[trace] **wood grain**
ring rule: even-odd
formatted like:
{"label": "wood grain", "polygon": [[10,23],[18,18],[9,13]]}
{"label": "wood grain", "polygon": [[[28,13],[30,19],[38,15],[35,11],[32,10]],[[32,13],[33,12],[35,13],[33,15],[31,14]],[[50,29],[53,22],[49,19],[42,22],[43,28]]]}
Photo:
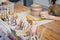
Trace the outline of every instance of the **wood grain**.
{"label": "wood grain", "polygon": [[[55,21],[39,26],[39,29],[42,29],[38,31],[38,34],[40,32],[40,40],[60,40],[60,21]],[[42,30],[44,30],[44,28],[46,28],[46,30],[44,32]],[[43,32],[43,35],[41,35],[42,33]],[[43,27],[41,28],[41,27]],[[43,28],[43,29],[42,28]]]}
{"label": "wood grain", "polygon": [[31,10],[29,8],[21,4],[15,4],[14,7],[14,12],[21,12]]}

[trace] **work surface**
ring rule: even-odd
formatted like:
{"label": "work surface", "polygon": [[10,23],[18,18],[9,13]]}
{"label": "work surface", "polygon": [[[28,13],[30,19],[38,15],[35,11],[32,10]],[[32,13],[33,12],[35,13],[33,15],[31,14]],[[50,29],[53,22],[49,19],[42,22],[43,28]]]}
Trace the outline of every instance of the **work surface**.
{"label": "work surface", "polygon": [[[40,35],[40,40],[60,40],[60,21],[53,21],[48,23],[47,23],[39,26],[37,30],[37,34]],[[21,12],[29,10],[30,9],[22,5],[17,4],[13,7],[15,8],[14,11],[17,12]]]}
{"label": "work surface", "polygon": [[38,33],[40,33],[40,40],[60,40],[60,21],[53,21],[46,24],[42,25],[38,28]]}
{"label": "work surface", "polygon": [[28,7],[24,6],[21,4],[15,4],[14,7],[14,12],[21,12],[28,11],[30,9]]}

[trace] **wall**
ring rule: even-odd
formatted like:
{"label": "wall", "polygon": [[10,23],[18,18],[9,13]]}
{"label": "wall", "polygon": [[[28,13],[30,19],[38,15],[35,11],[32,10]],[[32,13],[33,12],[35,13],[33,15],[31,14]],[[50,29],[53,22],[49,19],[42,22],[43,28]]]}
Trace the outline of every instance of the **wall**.
{"label": "wall", "polygon": [[33,1],[31,0],[26,0],[26,6],[28,6],[32,5]]}
{"label": "wall", "polygon": [[48,7],[49,5],[49,1],[47,0],[33,0],[34,3],[38,3]]}
{"label": "wall", "polygon": [[16,3],[18,4],[23,4],[23,0],[21,0]]}
{"label": "wall", "polygon": [[[26,1],[26,6],[30,6],[31,5],[33,1],[31,0],[26,0],[24,1]],[[19,0],[21,1],[17,2],[17,4],[25,4],[23,2],[24,0]]]}

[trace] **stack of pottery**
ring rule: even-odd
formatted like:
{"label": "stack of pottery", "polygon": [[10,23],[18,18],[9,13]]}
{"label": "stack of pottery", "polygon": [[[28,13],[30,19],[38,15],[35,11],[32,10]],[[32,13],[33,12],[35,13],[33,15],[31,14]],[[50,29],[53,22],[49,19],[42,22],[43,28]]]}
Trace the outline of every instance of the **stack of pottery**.
{"label": "stack of pottery", "polygon": [[31,9],[33,14],[31,15],[35,16],[39,16],[41,11],[42,11],[42,5],[38,4],[37,4],[30,5],[33,7]]}

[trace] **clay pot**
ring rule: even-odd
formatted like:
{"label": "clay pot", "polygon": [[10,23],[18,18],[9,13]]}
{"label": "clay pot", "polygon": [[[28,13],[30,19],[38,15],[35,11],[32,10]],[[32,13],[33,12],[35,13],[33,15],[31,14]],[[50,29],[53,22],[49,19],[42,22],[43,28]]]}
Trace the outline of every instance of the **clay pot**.
{"label": "clay pot", "polygon": [[30,5],[32,6],[31,11],[33,16],[39,16],[41,11],[42,11],[42,5],[36,4],[32,4],[34,5]]}

